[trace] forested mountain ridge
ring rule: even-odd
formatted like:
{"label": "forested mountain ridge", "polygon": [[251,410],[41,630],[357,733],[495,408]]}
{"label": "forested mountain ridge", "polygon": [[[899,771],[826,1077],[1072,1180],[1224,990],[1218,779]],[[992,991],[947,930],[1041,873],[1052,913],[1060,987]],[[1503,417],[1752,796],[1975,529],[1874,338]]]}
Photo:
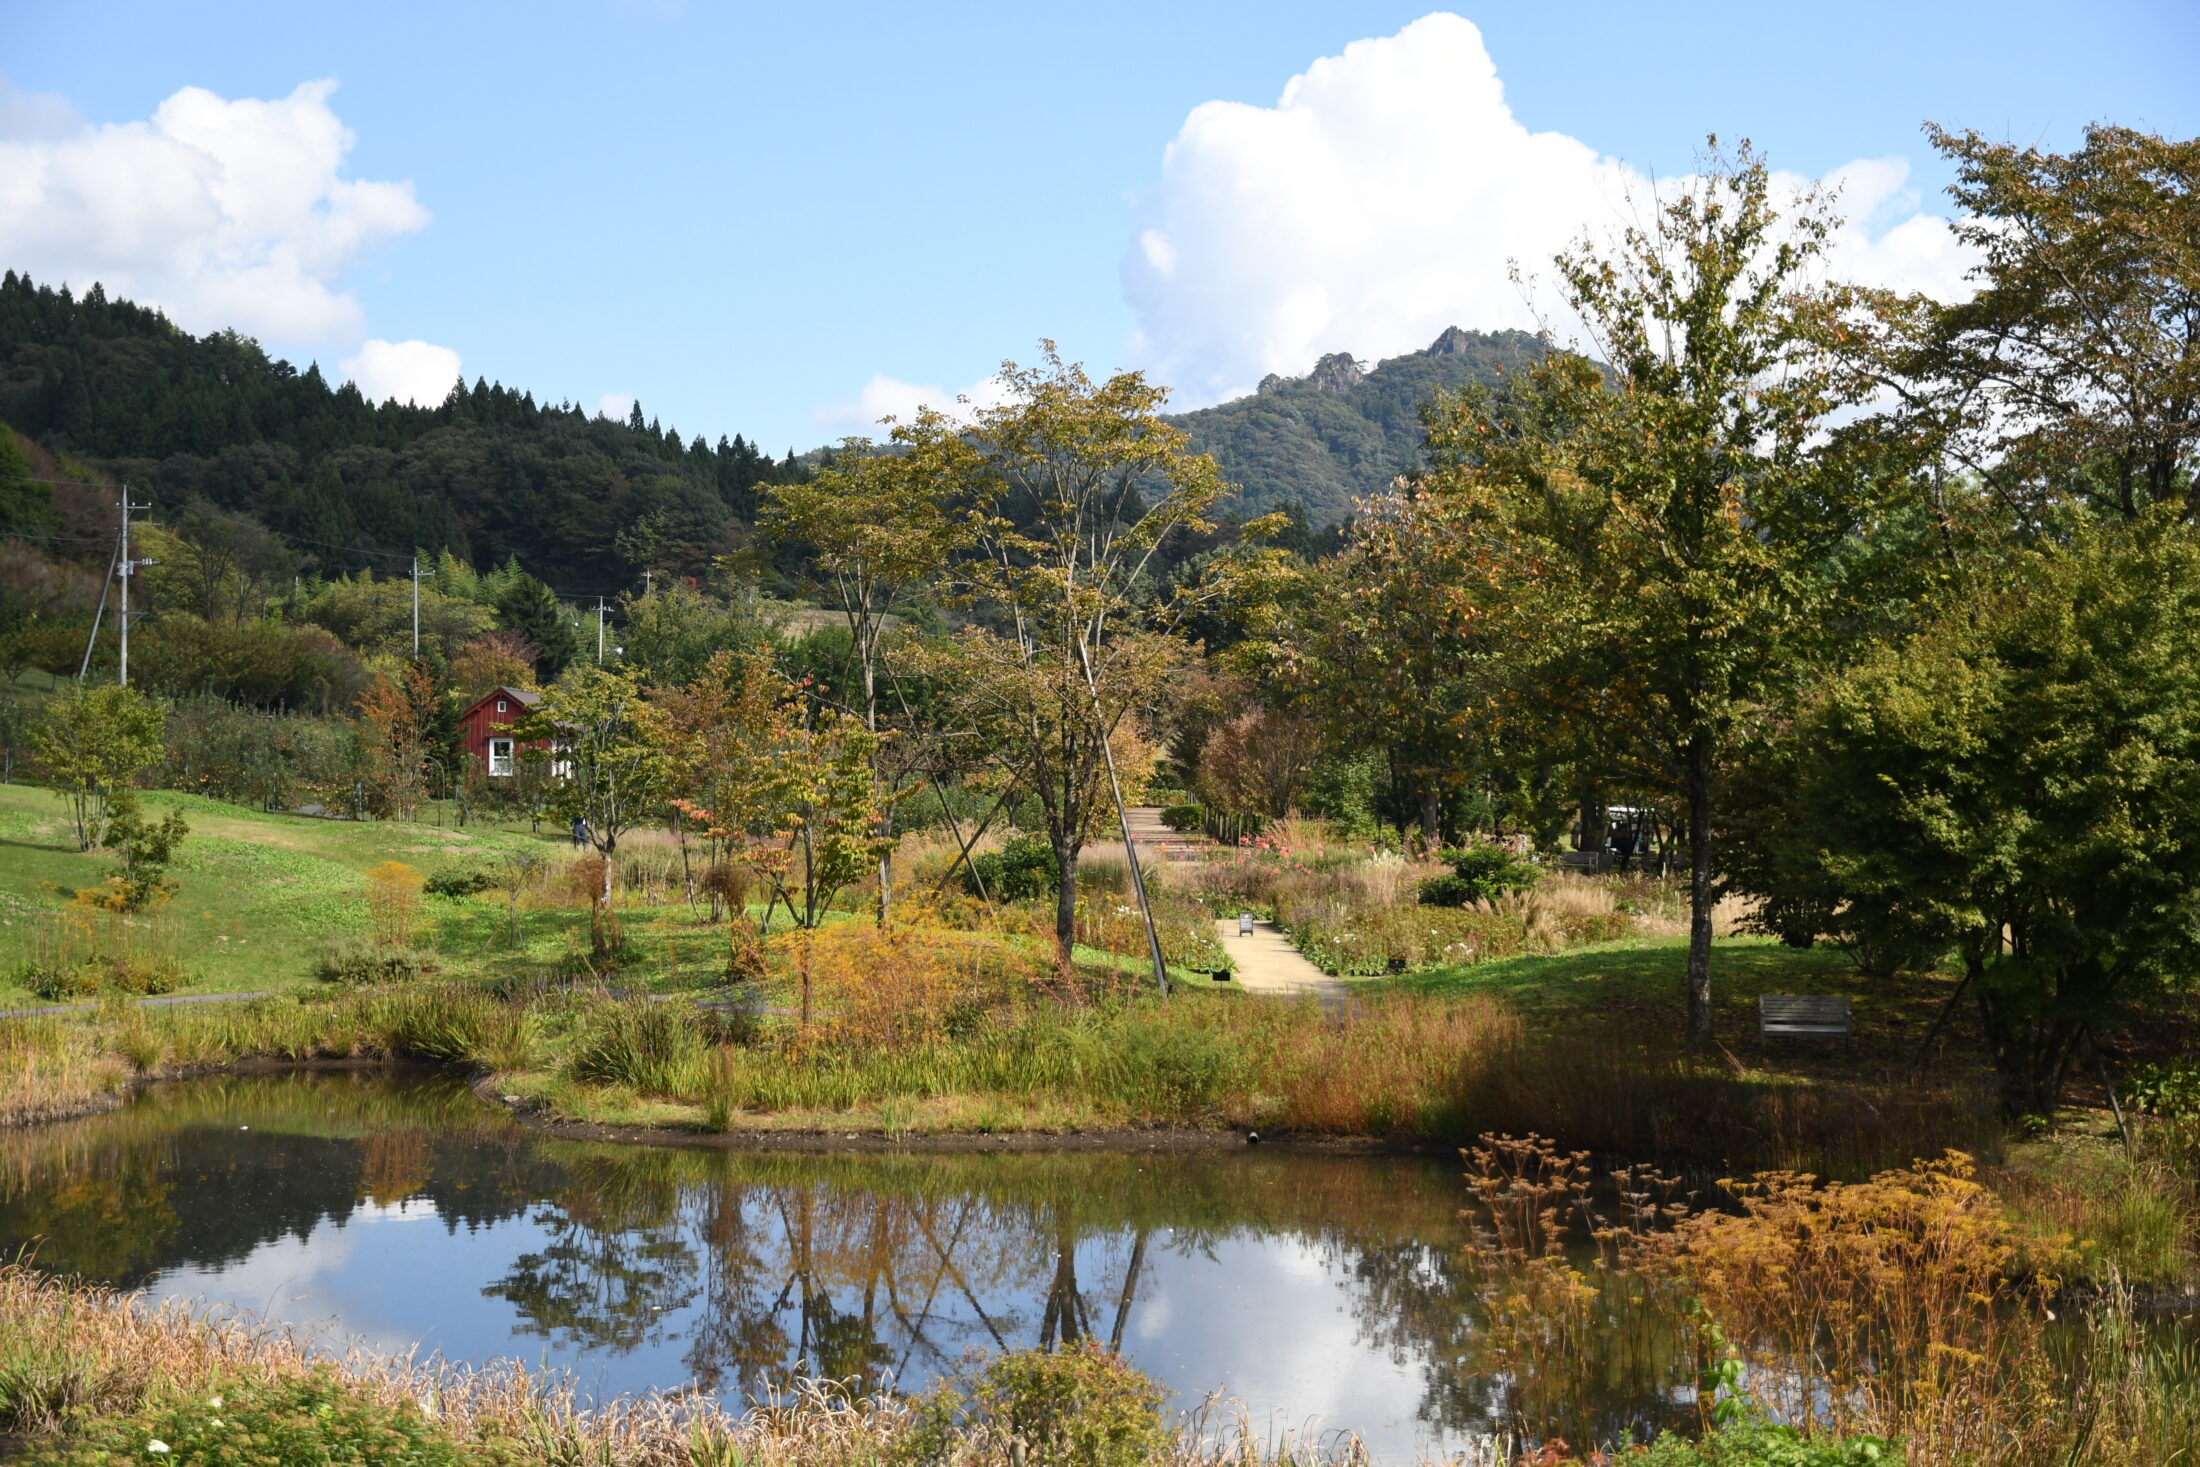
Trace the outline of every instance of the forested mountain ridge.
{"label": "forested mountain ridge", "polygon": [[194,499],[254,515],[336,574],[416,549],[444,550],[485,566],[514,557],[563,590],[612,592],[638,581],[643,570],[690,571],[740,543],[755,515],[757,484],[797,473],[792,457],[776,462],[739,437],[712,446],[645,420],[638,404],[623,423],[487,382],[460,385],[436,408],[370,403],[349,383],[331,386],[314,365],[301,372],[233,331],[192,337],[155,311],[109,297],[96,285],[79,298],[9,271],[0,280],[0,418],[32,438],[149,492],[157,508],[171,511]]}
{"label": "forested mountain ridge", "polygon": [[1215,456],[1226,478],[1242,487],[1232,511],[1248,518],[1294,502],[1304,507],[1310,525],[1321,526],[1349,519],[1353,500],[1379,492],[1400,474],[1422,466],[1423,428],[1419,410],[1439,391],[1475,382],[1491,383],[1540,359],[1546,348],[1536,336],[1516,330],[1489,334],[1450,327],[1424,350],[1386,359],[1367,371],[1347,353],[1326,354],[1304,378],[1267,377],[1254,394],[1176,416],[1175,421],[1190,431],[1192,448]]}
{"label": "forested mountain ridge", "polygon": [[[340,574],[422,551],[449,551],[479,567],[517,560],[568,595],[613,593],[642,581],[644,571],[694,573],[744,541],[757,513],[758,486],[806,473],[793,455],[774,461],[740,436],[711,445],[645,419],[639,404],[620,422],[479,379],[431,408],[368,402],[351,383],[329,384],[316,365],[300,370],[233,331],[191,336],[154,310],[109,297],[96,285],[79,297],[8,270],[0,279],[0,419],[35,441],[148,493],[159,515],[196,501],[248,513],[288,539],[322,573]],[[1242,492],[1228,507],[1239,518],[1297,503],[1313,527],[1348,519],[1353,503],[1421,463],[1421,406],[1440,389],[1493,380],[1539,357],[1544,347],[1526,332],[1476,333],[1453,327],[1426,349],[1363,368],[1346,353],[1325,355],[1306,378],[1267,377],[1253,395],[1176,417]],[[72,518],[71,530],[109,533],[110,508],[84,503]]]}

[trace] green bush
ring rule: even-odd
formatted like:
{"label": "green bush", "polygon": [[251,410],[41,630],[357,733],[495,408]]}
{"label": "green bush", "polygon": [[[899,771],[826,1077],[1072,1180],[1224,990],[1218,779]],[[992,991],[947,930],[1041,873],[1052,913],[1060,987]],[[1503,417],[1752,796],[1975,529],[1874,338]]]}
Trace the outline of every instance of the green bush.
{"label": "green bush", "polygon": [[905,1465],[947,1463],[960,1454],[974,1433],[1022,1444],[1023,1451],[1010,1454],[1034,1467],[1138,1467],[1165,1452],[1174,1437],[1163,1415],[1164,1389],[1111,1351],[1089,1342],[1075,1349],[1012,1351],[994,1358],[973,1373],[967,1365],[916,1400],[912,1428],[897,1445],[895,1457]]}
{"label": "green bush", "polygon": [[186,976],[178,962],[162,955],[144,956],[98,956],[67,966],[27,962],[20,966],[15,977],[22,986],[50,1002],[117,995],[148,996],[167,993],[179,986]]}
{"label": "green bush", "polygon": [[1164,808],[1160,815],[1161,822],[1170,830],[1180,833],[1196,831],[1203,828],[1206,813],[1203,806],[1198,804],[1176,804]]}
{"label": "green bush", "polygon": [[1792,1428],[1751,1418],[1715,1429],[1696,1442],[1666,1433],[1646,1450],[1622,1459],[1632,1467],[1754,1467],[1901,1467],[1902,1455],[1895,1446],[1876,1438],[1804,1439]]}
{"label": "green bush", "polygon": [[2200,1063],[2187,1062],[2182,1064],[2158,1064],[2139,1067],[2132,1072],[2124,1085],[2126,1103],[2136,1111],[2175,1120],[2200,1119]]}
{"label": "green bush", "polygon": [[460,1444],[413,1406],[386,1407],[339,1386],[326,1370],[309,1377],[271,1382],[228,1382],[203,1397],[149,1404],[129,1414],[98,1419],[66,1437],[33,1441],[15,1460],[27,1467],[83,1467],[112,1462],[223,1464],[229,1467],[454,1467],[501,1467],[524,1460],[506,1445]]}
{"label": "green bush", "polygon": [[1455,874],[1446,874],[1423,880],[1419,885],[1419,904],[1427,906],[1455,908],[1470,905],[1476,898],[1475,884]]}
{"label": "green bush", "polygon": [[965,882],[973,895],[981,894],[979,884],[982,879],[984,894],[998,900],[1033,900],[1053,893],[1060,884],[1060,868],[1051,846],[1043,840],[1021,836],[1007,841],[1000,850],[972,857]]}
{"label": "green bush", "polygon": [[462,868],[438,872],[429,876],[424,883],[424,890],[429,893],[455,898],[463,898],[491,890],[499,886],[500,882],[497,876],[488,872]]}
{"label": "green bush", "polygon": [[314,973],[323,981],[354,986],[366,986],[415,980],[437,971],[434,962],[416,949],[374,943],[364,938],[353,937],[328,944],[317,953],[314,962]]}
{"label": "green bush", "polygon": [[1492,899],[1499,895],[1531,889],[1541,878],[1540,869],[1498,845],[1478,845],[1469,848],[1443,851],[1439,857],[1454,868],[1452,874],[1423,880],[1420,887],[1419,902],[1427,906],[1460,907]]}

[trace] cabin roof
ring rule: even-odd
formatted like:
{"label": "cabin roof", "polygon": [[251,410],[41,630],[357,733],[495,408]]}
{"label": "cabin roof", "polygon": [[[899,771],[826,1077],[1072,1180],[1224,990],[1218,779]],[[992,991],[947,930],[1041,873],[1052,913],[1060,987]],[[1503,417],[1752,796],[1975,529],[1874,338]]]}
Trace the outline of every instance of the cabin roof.
{"label": "cabin roof", "polygon": [[491,700],[500,696],[519,703],[523,709],[532,709],[541,703],[541,694],[509,686],[499,686],[486,693],[467,708],[465,716],[475,712]]}

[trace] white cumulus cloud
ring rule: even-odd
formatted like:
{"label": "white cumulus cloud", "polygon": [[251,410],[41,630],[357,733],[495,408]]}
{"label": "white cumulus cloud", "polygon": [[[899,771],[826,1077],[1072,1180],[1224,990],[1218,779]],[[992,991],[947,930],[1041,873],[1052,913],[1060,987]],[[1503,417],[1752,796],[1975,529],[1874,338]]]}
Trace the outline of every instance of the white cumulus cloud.
{"label": "white cumulus cloud", "polygon": [[628,417],[637,399],[631,393],[609,392],[601,395],[596,408],[597,416],[622,421]]}
{"label": "white cumulus cloud", "polygon": [[901,423],[911,421],[922,407],[930,407],[957,418],[967,418],[971,409],[995,405],[1003,399],[1003,389],[998,377],[989,377],[955,393],[935,385],[918,385],[884,374],[874,374],[853,400],[837,402],[812,413],[813,426],[835,433],[883,438],[889,428],[880,421],[890,417]]}
{"label": "white cumulus cloud", "polygon": [[371,338],[354,354],[340,363],[345,378],[355,383],[365,397],[374,402],[400,401],[430,408],[441,403],[461,376],[461,360],[456,350],[417,339],[397,342]]}
{"label": "white cumulus cloud", "polygon": [[[1139,204],[1140,227],[1121,267],[1125,292],[1139,323],[1132,354],[1189,407],[1250,390],[1266,372],[1303,373],[1326,351],[1378,358],[1425,346],[1446,326],[1535,329],[1537,311],[1558,305],[1547,287],[1530,302],[1510,278],[1510,264],[1547,279],[1551,256],[1586,233],[1601,237],[1651,207],[1662,189],[1626,164],[1560,132],[1531,132],[1514,118],[1478,28],[1460,16],[1437,12],[1389,37],[1356,41],[1290,80],[1273,108],[1217,100],[1195,108],[1164,152],[1159,186]],[[1960,295],[1966,259],[1943,220],[1920,213],[1902,160],[1859,160],[1830,175],[1850,219],[1829,250],[1830,272],[1869,283]],[[1810,181],[1783,177],[1788,190]]]}
{"label": "white cumulus cloud", "polygon": [[340,282],[376,245],[426,226],[430,217],[409,184],[343,178],[343,162],[355,139],[329,105],[335,82],[317,79],[281,98],[228,100],[197,86],[176,91],[147,120],[91,126],[56,98],[20,93],[0,81],[0,261],[41,281],[82,289],[101,281],[110,293],[161,307],[188,330],[231,328],[284,342],[352,345],[365,336],[361,306]]}

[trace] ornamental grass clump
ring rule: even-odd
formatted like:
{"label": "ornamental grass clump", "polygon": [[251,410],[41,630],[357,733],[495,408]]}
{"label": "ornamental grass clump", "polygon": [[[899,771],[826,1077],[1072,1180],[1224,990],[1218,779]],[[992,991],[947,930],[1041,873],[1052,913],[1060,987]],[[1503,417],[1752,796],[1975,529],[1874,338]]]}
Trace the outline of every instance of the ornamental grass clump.
{"label": "ornamental grass clump", "polygon": [[642,1001],[610,1001],[592,1007],[583,1016],[564,1058],[564,1071],[575,1080],[627,1086],[642,1096],[695,1096],[705,1088],[706,1043],[696,1019],[676,1006]]}

